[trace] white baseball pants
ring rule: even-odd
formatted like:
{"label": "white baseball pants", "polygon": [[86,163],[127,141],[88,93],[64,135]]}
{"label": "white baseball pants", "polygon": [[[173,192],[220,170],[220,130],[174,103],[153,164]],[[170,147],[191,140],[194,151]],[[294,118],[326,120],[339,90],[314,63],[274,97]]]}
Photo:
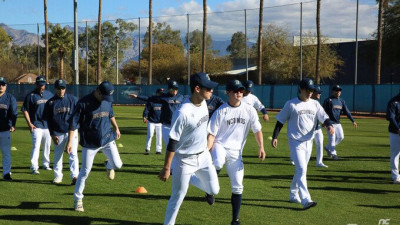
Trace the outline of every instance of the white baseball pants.
{"label": "white baseball pants", "polygon": [[[62,168],[63,170],[63,154],[65,147],[66,144],[68,140],[68,133],[66,133],[59,136],[57,136],[59,140],[59,145],[54,144],[54,163],[53,167],[54,173],[55,178],[59,178],[62,179],[63,177]],[[75,129],[74,134],[72,141],[72,150],[70,154],[69,155],[69,163],[71,180],[75,177],[77,177],[79,172],[79,161],[77,149],[78,149],[78,131],[76,130]]]}
{"label": "white baseball pants", "polygon": [[0,132],[0,147],[2,154],[3,176],[11,172],[11,140],[10,131],[2,131],[4,132]]}
{"label": "white baseball pants", "polygon": [[336,148],[335,148],[344,138],[344,133],[341,124],[332,124],[334,129],[334,134],[332,135],[327,132],[328,134],[329,142],[327,146],[326,147],[330,152],[333,155],[337,155]]}
{"label": "white baseball pants", "polygon": [[93,165],[94,158],[98,151],[101,150],[108,160],[107,169],[120,169],[123,163],[122,163],[115,141],[113,141],[99,148],[94,149],[90,148],[82,148],[81,160],[82,162],[74,192],[74,200],[80,200],[84,198],[83,192],[85,185],[86,180],[88,177]]}
{"label": "white baseball pants", "polygon": [[202,185],[201,189],[209,194],[213,195],[218,194],[220,188],[218,179],[217,174],[215,168],[212,163],[211,155],[208,151],[204,151],[204,152],[198,155],[187,155],[175,154],[173,158],[172,179],[172,191],[171,196],[168,202],[164,223],[166,225],[170,225],[174,224],[180,207],[182,203],[187,192],[190,180],[192,175],[195,174],[199,179]]}
{"label": "white baseball pants", "polygon": [[167,148],[169,141],[169,134],[171,129],[170,125],[166,125],[162,124],[162,136],[165,146],[165,148]]}
{"label": "white baseball pants", "polygon": [[40,145],[42,145],[43,152],[42,161],[44,167],[49,167],[50,165],[50,155],[51,137],[48,129],[36,128],[35,128],[31,134],[32,138],[32,143],[33,145],[31,155],[31,169],[34,170],[38,170],[39,168],[38,162],[39,158],[40,149]]}
{"label": "white baseball pants", "polygon": [[297,198],[298,195],[300,195],[301,202],[303,206],[312,200],[308,190],[307,183],[307,177],[306,179],[307,172],[307,168],[309,160],[311,155],[312,149],[312,140],[301,142],[289,138],[289,145],[291,156],[295,163],[295,172],[290,188],[290,192],[289,199]]}
{"label": "white baseball pants", "polygon": [[390,144],[391,154],[390,159],[391,171],[392,179],[395,180],[400,179],[399,170],[399,166],[400,146],[400,137],[398,134],[390,133],[389,134]]}
{"label": "white baseball pants", "polygon": [[147,135],[146,146],[146,150],[150,150],[151,149],[151,145],[152,139],[154,135],[154,131],[156,134],[156,152],[161,152],[162,150],[162,127],[161,123],[156,123],[148,122],[147,125]]}
{"label": "white baseball pants", "polygon": [[323,163],[323,134],[322,129],[319,129],[314,131],[314,139],[316,150],[316,165],[324,164]]}
{"label": "white baseball pants", "polygon": [[226,170],[230,179],[232,192],[234,194],[242,194],[243,190],[244,166],[242,159],[242,150],[236,149],[228,149],[224,148],[221,144],[214,143],[211,153],[213,160],[214,165],[217,170],[221,170],[226,163]]}

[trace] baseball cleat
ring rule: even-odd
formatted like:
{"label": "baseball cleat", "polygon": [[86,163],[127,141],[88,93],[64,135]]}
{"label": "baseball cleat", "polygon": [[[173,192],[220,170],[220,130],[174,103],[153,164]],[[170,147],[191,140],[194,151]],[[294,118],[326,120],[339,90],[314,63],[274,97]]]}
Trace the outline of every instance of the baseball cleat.
{"label": "baseball cleat", "polygon": [[112,169],[107,169],[107,176],[110,180],[114,180],[115,176],[115,171]]}
{"label": "baseball cleat", "polygon": [[317,164],[316,167],[328,168],[328,166],[322,163],[321,164]]}
{"label": "baseball cleat", "polygon": [[150,153],[150,151],[146,149],[144,154],[147,155],[151,154]]}
{"label": "baseball cleat", "polygon": [[83,204],[82,200],[76,200],[78,201],[74,201],[74,210],[80,212],[84,212]]}
{"label": "baseball cleat", "polygon": [[161,155],[163,153],[159,152],[156,152],[157,155]]}
{"label": "baseball cleat", "polygon": [[338,160],[339,159],[337,155],[333,154],[331,156],[332,160]]}
{"label": "baseball cleat", "polygon": [[58,178],[56,177],[53,181],[54,184],[58,184],[62,183],[62,178]]}
{"label": "baseball cleat", "polygon": [[295,165],[295,162],[292,160],[290,160],[291,165]]}
{"label": "baseball cleat", "polygon": [[298,197],[289,198],[289,202],[292,203],[301,203],[301,201],[299,197],[297,196]]}
{"label": "baseball cleat", "polygon": [[206,192],[205,199],[209,205],[213,205],[215,202],[215,196],[214,195],[210,195],[207,193]]}
{"label": "baseball cleat", "polygon": [[313,201],[306,203],[303,207],[304,210],[306,210],[312,207],[315,207],[317,204],[317,202],[314,202]]}
{"label": "baseball cleat", "polygon": [[231,225],[240,225],[241,223],[239,219],[235,219],[237,220],[232,220],[231,223]]}
{"label": "baseball cleat", "polygon": [[43,170],[47,170],[51,171],[52,169],[49,167],[43,166],[42,168]]}
{"label": "baseball cleat", "polygon": [[324,150],[326,151],[328,156],[331,157],[331,153],[327,147],[325,145]]}
{"label": "baseball cleat", "polygon": [[399,178],[395,180],[394,179],[393,184],[400,184],[400,178]]}
{"label": "baseball cleat", "polygon": [[74,177],[71,182],[71,185],[75,185],[77,181],[77,177]]}
{"label": "baseball cleat", "polygon": [[40,174],[39,170],[33,170],[30,172],[34,175],[36,175]]}
{"label": "baseball cleat", "polygon": [[12,179],[10,175],[10,173],[8,173],[4,175],[3,178],[4,180],[8,181],[12,181]]}

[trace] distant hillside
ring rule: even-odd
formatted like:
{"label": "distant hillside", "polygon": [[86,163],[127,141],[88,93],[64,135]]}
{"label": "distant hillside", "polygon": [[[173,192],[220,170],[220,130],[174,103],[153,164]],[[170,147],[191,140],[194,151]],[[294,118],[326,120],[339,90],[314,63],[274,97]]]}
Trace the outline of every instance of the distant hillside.
{"label": "distant hillside", "polygon": [[[20,30],[14,29],[10,27],[3,23],[0,23],[0,27],[2,27],[11,38],[12,36],[13,42],[13,43],[20,46],[37,44],[38,41],[37,34],[29,33],[28,31],[24,30]],[[44,43],[41,39],[39,42],[41,46],[44,46]]]}

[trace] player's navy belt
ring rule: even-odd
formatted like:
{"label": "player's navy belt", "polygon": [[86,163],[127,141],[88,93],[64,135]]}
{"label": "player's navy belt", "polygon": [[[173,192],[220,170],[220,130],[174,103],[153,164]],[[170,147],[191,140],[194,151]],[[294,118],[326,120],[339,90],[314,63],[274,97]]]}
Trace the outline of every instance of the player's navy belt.
{"label": "player's navy belt", "polygon": [[205,151],[202,151],[197,153],[191,154],[181,154],[182,157],[186,157],[197,156],[203,153]]}
{"label": "player's navy belt", "polygon": [[203,153],[205,151],[203,151],[193,154],[189,154],[190,156],[195,155],[199,155]]}

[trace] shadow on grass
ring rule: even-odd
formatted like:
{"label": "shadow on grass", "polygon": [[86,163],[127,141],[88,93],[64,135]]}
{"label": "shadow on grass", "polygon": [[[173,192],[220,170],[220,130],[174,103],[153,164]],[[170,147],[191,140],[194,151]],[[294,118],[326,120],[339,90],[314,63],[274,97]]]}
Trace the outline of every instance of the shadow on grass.
{"label": "shadow on grass", "polygon": [[[314,190],[334,191],[338,191],[351,192],[369,194],[383,194],[394,193],[398,193],[398,191],[386,190],[371,189],[365,188],[351,188],[335,187],[331,187],[328,186],[324,187],[308,187],[309,189]],[[272,186],[272,188],[290,188],[288,187],[276,186]]]}
{"label": "shadow on grass", "polygon": [[1,215],[0,220],[24,221],[37,222],[49,223],[58,224],[66,224],[77,225],[75,224],[84,225],[89,225],[94,223],[107,224],[118,224],[123,225],[127,224],[138,225],[146,224],[153,225],[158,225],[163,223],[156,223],[142,222],[122,220],[111,219],[101,218],[96,218],[85,216],[73,216],[51,215]]}
{"label": "shadow on grass", "polygon": [[295,204],[299,206],[295,207],[287,207],[283,206],[269,205],[260,205],[254,204],[242,203],[242,205],[252,206],[259,207],[269,208],[276,209],[284,209],[296,211],[304,211],[302,207],[301,208],[301,204]]}
{"label": "shadow on grass", "polygon": [[[380,161],[389,162],[390,158],[389,157],[377,156],[349,156],[341,157],[339,154],[339,161],[357,161],[355,162],[364,161]],[[331,161],[330,159],[329,161]]]}
{"label": "shadow on grass", "polygon": [[122,135],[125,134],[143,135],[147,135],[147,127],[121,127],[119,128]]}
{"label": "shadow on grass", "polygon": [[[45,209],[43,208],[41,208],[40,205],[45,204],[50,204],[59,203],[57,202],[21,202],[20,205],[16,206],[0,205],[0,208],[3,209]],[[63,210],[62,208],[45,208],[46,209],[52,209]],[[70,209],[65,209],[68,210]]]}
{"label": "shadow on grass", "polygon": [[385,209],[400,209],[400,205],[389,206],[387,205],[359,205],[357,206],[366,207],[372,208]]}

